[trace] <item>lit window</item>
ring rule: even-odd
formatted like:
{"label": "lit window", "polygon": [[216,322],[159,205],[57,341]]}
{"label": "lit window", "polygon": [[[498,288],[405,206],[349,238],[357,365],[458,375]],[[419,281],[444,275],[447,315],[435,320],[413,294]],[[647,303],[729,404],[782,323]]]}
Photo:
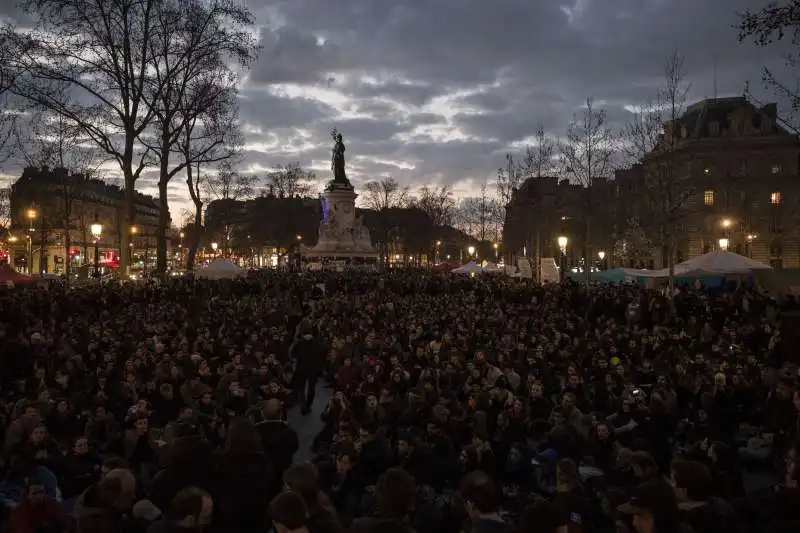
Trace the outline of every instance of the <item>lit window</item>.
{"label": "lit window", "polygon": [[708,190],[704,191],[704,204],[708,206],[713,206],[715,201],[715,192],[712,190]]}
{"label": "lit window", "polygon": [[781,202],[781,193],[779,192],[772,192],[770,196],[770,200],[773,205],[779,205]]}
{"label": "lit window", "polygon": [[780,164],[776,164],[772,166],[772,174],[780,174],[782,171],[782,167]]}

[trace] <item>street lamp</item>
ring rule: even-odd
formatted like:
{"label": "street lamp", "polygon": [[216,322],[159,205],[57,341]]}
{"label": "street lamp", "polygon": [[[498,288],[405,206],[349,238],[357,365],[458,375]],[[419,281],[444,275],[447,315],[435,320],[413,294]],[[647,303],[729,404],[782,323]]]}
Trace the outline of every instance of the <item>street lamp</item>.
{"label": "street lamp", "polygon": [[722,228],[728,229],[732,226],[732,222],[731,219],[726,218],[721,221]]}
{"label": "street lamp", "polygon": [[604,269],[604,260],[606,256],[606,255],[605,251],[601,250],[598,253],[598,257],[600,261],[600,268],[601,270]]}
{"label": "street lamp", "polygon": [[37,217],[37,212],[35,208],[29,208],[26,212],[26,216],[29,220],[30,224],[30,230],[33,231],[34,229],[34,221]]}
{"label": "street lamp", "polygon": [[721,250],[727,250],[729,246],[729,239],[724,237],[719,239],[718,243]]}
{"label": "street lamp", "polygon": [[211,245],[211,249],[212,247],[214,257],[216,258],[218,247],[218,243],[216,242],[212,242]]}
{"label": "street lamp", "polygon": [[100,275],[99,268],[99,241],[102,235],[103,228],[102,224],[99,220],[95,212],[95,221],[91,224],[90,229],[91,234],[94,240],[94,276],[99,279]]}
{"label": "street lamp", "polygon": [[566,251],[568,243],[568,238],[565,236],[559,236],[557,239],[557,243],[561,253],[560,261],[559,276],[560,282],[564,282],[565,277],[566,263]]}
{"label": "street lamp", "polygon": [[470,245],[467,249],[469,256],[470,260],[474,254],[476,250],[475,246]]}
{"label": "street lamp", "polygon": [[492,244],[495,252],[495,258],[497,261],[499,254],[499,244],[496,242]]}

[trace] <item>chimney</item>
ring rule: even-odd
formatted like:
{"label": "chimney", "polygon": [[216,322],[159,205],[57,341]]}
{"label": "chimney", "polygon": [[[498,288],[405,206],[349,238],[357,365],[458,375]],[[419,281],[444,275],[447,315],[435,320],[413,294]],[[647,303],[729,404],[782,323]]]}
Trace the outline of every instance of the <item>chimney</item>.
{"label": "chimney", "polygon": [[765,115],[770,118],[776,120],[777,118],[777,103],[770,103],[763,106],[760,111]]}

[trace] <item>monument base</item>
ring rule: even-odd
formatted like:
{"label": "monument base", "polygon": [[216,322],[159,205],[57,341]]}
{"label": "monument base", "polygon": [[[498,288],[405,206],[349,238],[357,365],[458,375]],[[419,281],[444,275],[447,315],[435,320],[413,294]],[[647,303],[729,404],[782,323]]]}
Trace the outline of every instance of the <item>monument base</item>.
{"label": "monument base", "polygon": [[301,256],[308,261],[343,260],[352,260],[357,263],[373,262],[378,260],[378,254],[371,242],[369,232],[360,218],[355,216],[355,201],[358,196],[350,183],[331,181],[325,189],[324,198],[322,202],[323,214],[323,219],[320,224],[318,243],[313,247],[301,247]]}

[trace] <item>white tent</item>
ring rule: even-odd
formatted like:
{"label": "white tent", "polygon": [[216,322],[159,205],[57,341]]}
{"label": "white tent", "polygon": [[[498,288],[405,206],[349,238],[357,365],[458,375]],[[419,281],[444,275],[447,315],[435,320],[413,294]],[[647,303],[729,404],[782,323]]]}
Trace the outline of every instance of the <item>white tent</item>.
{"label": "white tent", "polygon": [[197,273],[197,277],[209,279],[230,279],[243,276],[246,274],[246,270],[238,266],[229,260],[222,258],[218,258],[211,262]]}
{"label": "white tent", "polygon": [[[757,270],[768,270],[772,267],[729,251],[718,250],[694,258],[675,265],[674,270],[675,276],[710,276],[732,274],[747,274]],[[665,278],[669,276],[669,268],[659,270],[631,271],[630,275],[642,277]]]}
{"label": "white tent", "polygon": [[681,263],[675,266],[676,275],[711,274],[744,274],[749,273],[755,270],[768,270],[772,268],[767,265],[729,251],[718,250],[697,257]]}
{"label": "white tent", "polygon": [[452,270],[453,273],[458,274],[467,274],[469,275],[483,273],[484,271],[482,267],[473,261],[470,262]]}

